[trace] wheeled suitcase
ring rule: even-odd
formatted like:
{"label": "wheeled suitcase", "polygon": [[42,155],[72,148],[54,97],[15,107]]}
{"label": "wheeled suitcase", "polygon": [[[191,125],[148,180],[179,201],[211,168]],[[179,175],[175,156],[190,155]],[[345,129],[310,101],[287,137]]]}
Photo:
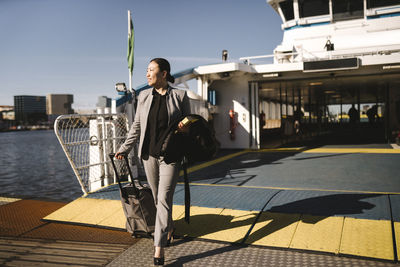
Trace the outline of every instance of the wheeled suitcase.
{"label": "wheeled suitcase", "polygon": [[123,156],[132,181],[124,185],[121,184],[121,179],[118,170],[114,161],[115,155],[116,154],[112,153],[109,155],[117,180],[120,190],[120,194],[123,210],[127,220],[126,223],[126,228],[134,237],[151,235],[154,231],[156,213],[156,209],[151,189],[146,185],[142,185],[139,180],[133,178],[127,156]]}

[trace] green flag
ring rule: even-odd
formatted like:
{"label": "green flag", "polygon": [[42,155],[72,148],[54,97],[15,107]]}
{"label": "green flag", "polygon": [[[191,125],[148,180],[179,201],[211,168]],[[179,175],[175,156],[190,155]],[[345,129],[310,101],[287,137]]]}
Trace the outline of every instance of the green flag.
{"label": "green flag", "polygon": [[128,48],[127,53],[128,67],[130,71],[131,75],[133,71],[134,61],[134,30],[133,26],[132,19],[130,19],[130,34],[128,34]]}

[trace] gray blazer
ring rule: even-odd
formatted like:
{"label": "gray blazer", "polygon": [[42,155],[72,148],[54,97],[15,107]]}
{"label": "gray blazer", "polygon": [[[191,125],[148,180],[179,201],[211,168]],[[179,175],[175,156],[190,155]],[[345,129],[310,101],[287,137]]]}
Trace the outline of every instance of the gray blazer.
{"label": "gray blazer", "polygon": [[[137,107],[134,121],[129,131],[126,139],[117,152],[124,153],[129,153],[132,148],[136,143],[139,138],[138,157],[141,158],[143,145],[148,119],[148,115],[152,104],[153,96],[152,92],[153,88],[149,88],[139,93],[138,99],[138,103]],[[180,90],[175,88],[169,87],[167,93],[166,101],[168,114],[168,125],[183,116],[190,115],[190,104],[189,99],[185,90]]]}

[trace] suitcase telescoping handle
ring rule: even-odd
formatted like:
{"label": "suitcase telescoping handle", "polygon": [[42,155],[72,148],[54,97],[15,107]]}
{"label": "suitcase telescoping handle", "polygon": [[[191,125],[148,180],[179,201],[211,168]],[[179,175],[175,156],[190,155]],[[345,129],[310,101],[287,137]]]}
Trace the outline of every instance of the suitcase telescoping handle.
{"label": "suitcase telescoping handle", "polygon": [[[121,183],[119,173],[114,161],[115,155],[115,153],[110,153],[109,156],[111,160],[112,165],[117,179],[118,184],[120,188],[121,192],[123,192]],[[131,178],[133,187],[135,192],[134,191],[135,195],[139,194],[139,190],[135,184],[133,180],[133,176],[130,168],[128,158],[126,154],[124,154],[123,157],[128,170],[129,174]]]}

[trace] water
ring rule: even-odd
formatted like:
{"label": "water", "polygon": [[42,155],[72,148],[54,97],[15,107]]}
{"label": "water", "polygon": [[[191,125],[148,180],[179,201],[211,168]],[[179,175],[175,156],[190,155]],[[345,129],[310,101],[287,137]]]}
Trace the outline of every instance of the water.
{"label": "water", "polygon": [[59,143],[57,138],[52,130],[41,131],[0,132],[0,196],[46,199],[61,201],[70,201],[79,197],[83,194],[80,186],[64,153]]}

